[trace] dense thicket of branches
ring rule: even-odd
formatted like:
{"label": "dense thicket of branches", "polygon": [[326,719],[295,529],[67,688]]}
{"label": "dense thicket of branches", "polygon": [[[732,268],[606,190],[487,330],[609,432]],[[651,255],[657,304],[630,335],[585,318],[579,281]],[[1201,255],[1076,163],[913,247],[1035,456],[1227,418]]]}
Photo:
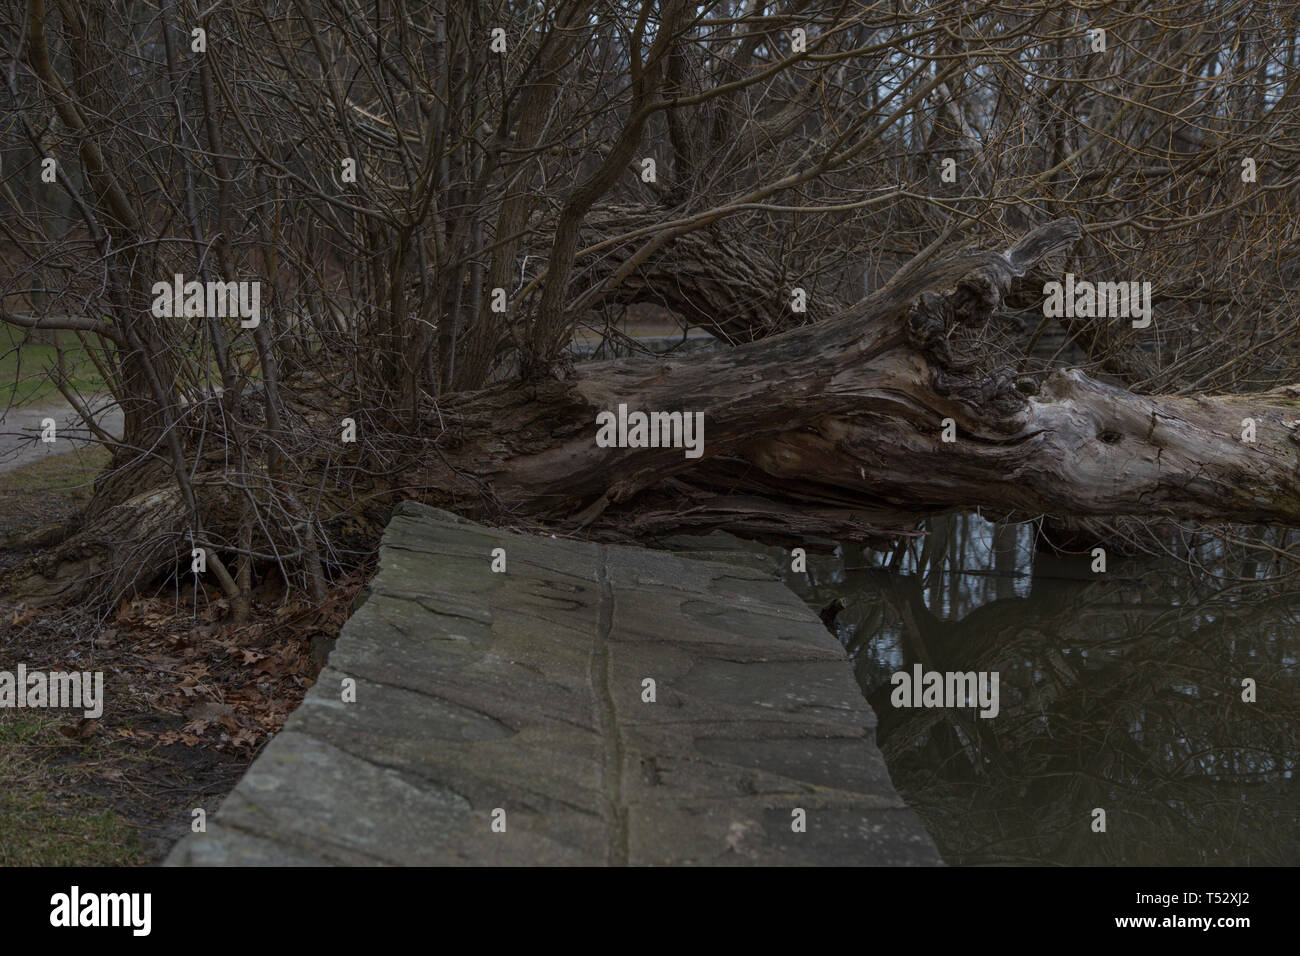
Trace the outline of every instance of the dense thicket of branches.
{"label": "dense thicket of branches", "polygon": [[[1003,6],[827,0],[621,0],[362,2],[347,0],[8,0],[0,9],[5,83],[0,95],[0,320],[27,332],[66,330],[93,356],[125,418],[83,525],[52,559],[22,571],[11,593],[117,596],[201,543],[217,580],[239,607],[258,561],[273,561],[317,594],[351,542],[365,546],[364,517],[398,495],[422,495],[498,516],[626,528],[737,523],[758,530],[869,535],[924,511],[1000,501],[1015,509],[1208,516],[1215,500],[1247,520],[1289,520],[1298,514],[1293,446],[1275,441],[1246,463],[1226,440],[1249,411],[1283,437],[1296,413],[1289,393],[1210,406],[1133,395],[1254,392],[1299,380],[1294,326],[1300,97],[1295,6],[1286,2],[1026,3]],[[651,302],[735,345],[733,357],[670,369],[569,368],[564,349],[580,326],[604,327],[635,302]],[[711,450],[699,465],[663,457],[565,458],[591,434],[591,412],[633,378],[640,393],[710,411]],[[1102,393],[1088,377],[1051,378],[1045,406],[1029,399],[1063,360],[1043,353],[1042,281],[1051,273],[1154,283],[1156,321],[1143,331],[1112,319],[1060,319],[1086,364],[1129,390]],[[188,279],[262,282],[261,325],[249,331],[230,318],[155,318],[151,285],[179,273]],[[1035,227],[1058,219],[1076,222],[1010,272],[953,250],[1009,248]],[[958,463],[925,444],[946,414],[969,436]],[[1079,437],[1051,454],[1084,453],[1088,467],[1041,468],[1041,434]],[[1135,472],[1111,448],[1150,415]],[[945,469],[946,486],[903,480],[918,464]],[[570,491],[542,479],[559,460],[570,461]],[[1169,447],[1190,464],[1171,479],[1162,455]],[[74,406],[85,407],[60,366],[50,369]],[[356,420],[358,443],[339,443],[341,417]],[[1118,477],[1115,494],[1087,495],[1089,483]],[[755,375],[773,382],[762,396],[742,387]],[[41,180],[45,158],[56,160],[56,182]],[[817,335],[770,338],[807,324]],[[1159,415],[1175,438],[1153,437]]]}

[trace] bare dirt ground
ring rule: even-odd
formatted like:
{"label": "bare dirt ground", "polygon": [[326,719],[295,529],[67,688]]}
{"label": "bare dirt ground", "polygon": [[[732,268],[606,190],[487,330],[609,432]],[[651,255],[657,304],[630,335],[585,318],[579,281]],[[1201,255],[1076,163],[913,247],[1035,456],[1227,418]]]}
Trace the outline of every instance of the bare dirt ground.
{"label": "bare dirt ground", "polygon": [[[309,645],[316,635],[333,636],[346,618],[362,578],[338,581],[326,608],[312,608],[287,599],[282,588],[270,581],[255,590],[252,620],[238,628],[227,622],[227,605],[218,592],[167,583],[97,614],[76,608],[47,613],[0,605],[0,671],[14,672],[20,662],[30,671],[103,671],[105,704],[101,718],[85,719],[80,711],[0,708],[0,865],[131,865],[157,862],[190,827],[197,808],[211,815],[265,742],[277,731],[315,678]],[[32,555],[3,549],[5,536],[71,518],[88,497],[93,476],[107,458],[103,449],[76,446],[68,454],[46,457],[0,474],[0,570]]]}

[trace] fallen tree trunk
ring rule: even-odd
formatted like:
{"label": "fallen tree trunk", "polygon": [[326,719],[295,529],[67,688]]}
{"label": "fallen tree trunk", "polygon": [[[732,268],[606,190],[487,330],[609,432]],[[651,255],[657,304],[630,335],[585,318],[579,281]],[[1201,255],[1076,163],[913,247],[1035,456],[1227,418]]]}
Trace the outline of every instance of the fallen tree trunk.
{"label": "fallen tree trunk", "polygon": [[[1035,230],[1010,250],[965,253],[940,263],[906,269],[883,289],[830,319],[719,353],[580,365],[563,379],[508,383],[453,397],[424,411],[422,431],[414,436],[364,421],[357,445],[340,445],[337,420],[355,411],[339,405],[335,389],[283,389],[298,429],[284,455],[301,469],[300,487],[322,489],[311,508],[327,530],[367,515],[376,530],[396,497],[414,497],[485,520],[623,538],[681,530],[727,530],[794,540],[806,534],[867,542],[909,530],[919,516],[972,506],[1003,514],[1120,515],[1288,524],[1300,524],[1300,483],[1293,429],[1300,418],[1300,386],[1251,395],[1180,398],[1131,394],[1067,369],[1036,383],[968,348],[980,326],[999,310],[1013,280],[1079,238],[1078,224],[1062,219]],[[65,542],[38,566],[24,565],[3,584],[8,599],[115,598],[176,558],[130,534],[109,543],[89,529]],[[597,415],[631,410],[704,416],[702,454],[690,458],[682,447],[601,447],[597,442]],[[228,496],[211,495],[203,533],[220,548],[239,539]],[[290,528],[262,524],[266,552],[294,552]],[[178,540],[187,528],[161,528],[155,514],[143,533]],[[225,453],[206,422],[209,461]],[[1241,440],[1245,418],[1255,420],[1255,442]],[[123,572],[123,554],[138,564]],[[73,572],[87,585],[67,583]]]}
{"label": "fallen tree trunk", "polygon": [[[502,511],[618,528],[663,531],[689,526],[858,536],[936,512],[978,506],[1004,513],[1162,516],[1205,520],[1293,523],[1300,519],[1300,486],[1292,427],[1300,416],[1300,390],[1288,388],[1252,395],[1183,398],[1135,395],[1067,369],[1036,383],[955,350],[964,327],[978,326],[997,312],[1012,280],[1079,237],[1077,224],[1064,219],[1037,229],[1010,251],[968,254],[901,279],[834,318],[720,354],[660,360],[626,360],[581,366],[570,379],[529,389],[505,386],[459,398],[441,410],[465,431],[453,451],[463,469],[488,481]],[[595,416],[621,404],[631,409],[704,413],[705,454],[694,461],[677,449],[598,448]],[[1256,422],[1256,442],[1241,441],[1245,417]],[[944,441],[944,419],[951,419],[954,441]],[[658,491],[659,505],[646,509],[645,495]]]}

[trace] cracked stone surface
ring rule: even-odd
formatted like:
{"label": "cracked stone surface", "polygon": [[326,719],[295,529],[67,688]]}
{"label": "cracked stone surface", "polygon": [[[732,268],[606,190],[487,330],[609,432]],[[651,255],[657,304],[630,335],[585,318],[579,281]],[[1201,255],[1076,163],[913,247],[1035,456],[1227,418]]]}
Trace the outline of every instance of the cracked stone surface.
{"label": "cracked stone surface", "polygon": [[[941,862],[929,836],[895,791],[874,739],[875,715],[860,693],[842,648],[811,611],[761,566],[699,560],[656,551],[519,535],[484,528],[447,513],[409,502],[399,506],[385,533],[370,594],[344,627],[315,686],[208,823],[207,833],[189,835],[172,850],[168,865],[645,865],[923,865]],[[506,549],[507,572],[489,570],[494,548]],[[356,682],[356,702],[343,702],[341,688],[348,677]],[[643,701],[644,679],[655,680],[655,702]],[[792,827],[797,808],[807,814],[804,833]]]}

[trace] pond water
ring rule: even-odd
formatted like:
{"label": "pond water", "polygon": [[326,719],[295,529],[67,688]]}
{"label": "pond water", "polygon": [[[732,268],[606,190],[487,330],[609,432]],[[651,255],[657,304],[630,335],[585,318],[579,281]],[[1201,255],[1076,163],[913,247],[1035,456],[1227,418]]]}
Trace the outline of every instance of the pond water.
{"label": "pond water", "polygon": [[[1035,549],[1037,524],[994,525],[974,514],[930,521],[930,535],[892,553],[846,547],[827,557],[810,556],[807,575],[785,571],[786,582],[816,609],[841,596],[847,601],[833,625],[879,718],[878,740],[898,789],[923,819],[946,861],[952,864],[1295,864],[1300,862],[1300,792],[1296,778],[1300,722],[1300,573],[1288,581],[1270,552],[1229,548],[1216,539],[1171,541],[1171,554],[1107,558],[1106,572],[1094,574],[1089,553],[1064,557]],[[977,708],[899,708],[891,705],[891,676],[919,664],[928,672],[997,672],[1000,702],[997,717],[982,719]],[[1255,702],[1242,700],[1246,678],[1255,682]],[[1105,810],[1105,832],[1094,832],[1095,809]]]}

